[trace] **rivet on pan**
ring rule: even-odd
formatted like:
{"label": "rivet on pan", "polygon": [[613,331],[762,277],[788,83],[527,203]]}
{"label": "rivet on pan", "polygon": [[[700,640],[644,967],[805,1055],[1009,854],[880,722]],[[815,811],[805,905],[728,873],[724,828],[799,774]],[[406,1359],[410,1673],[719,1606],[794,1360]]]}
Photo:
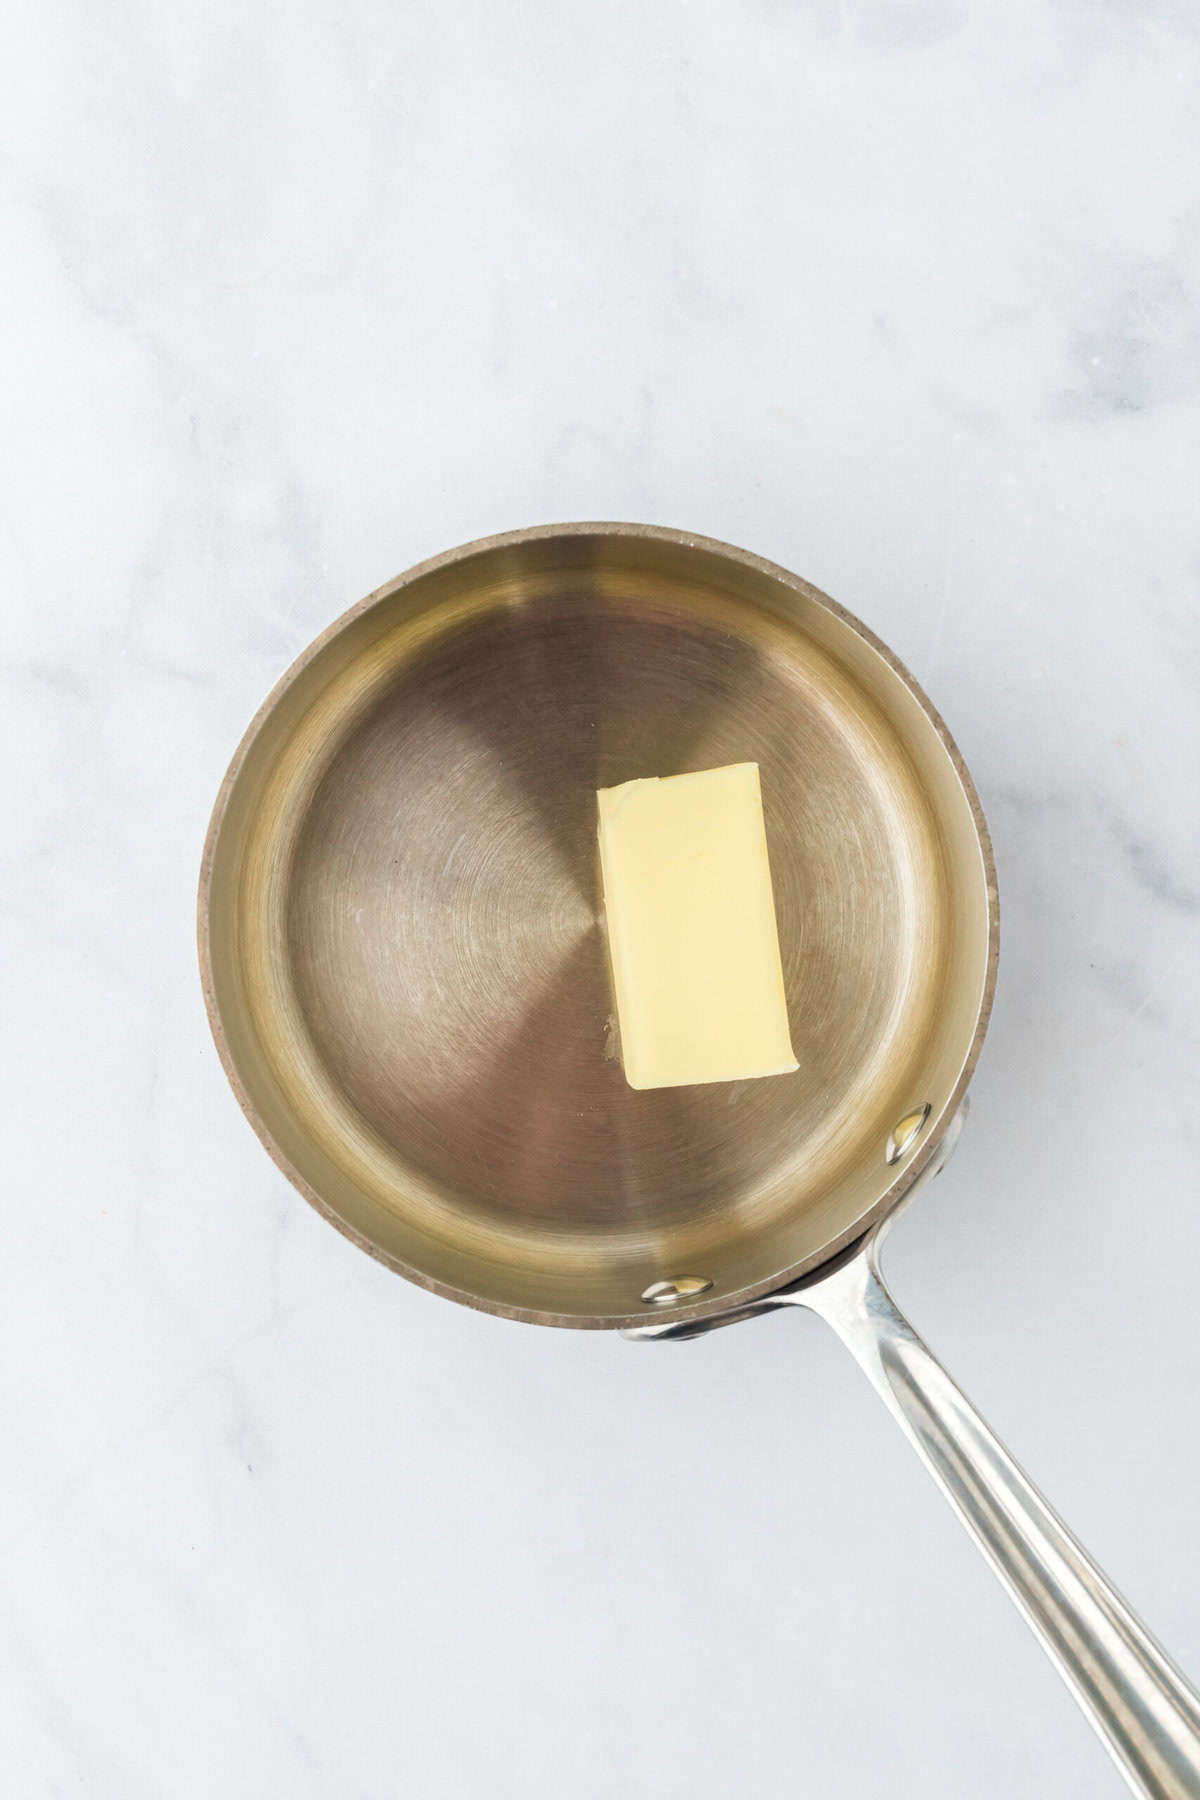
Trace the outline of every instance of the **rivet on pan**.
{"label": "rivet on pan", "polygon": [[888,1139],[886,1150],[886,1162],[890,1165],[896,1164],[913,1147],[923,1131],[931,1115],[932,1107],[928,1102],[904,1116],[895,1125]]}
{"label": "rivet on pan", "polygon": [[642,1302],[656,1307],[677,1304],[696,1298],[714,1286],[711,1279],[695,1276],[681,1276],[676,1278],[656,1281],[648,1286],[641,1295]]}

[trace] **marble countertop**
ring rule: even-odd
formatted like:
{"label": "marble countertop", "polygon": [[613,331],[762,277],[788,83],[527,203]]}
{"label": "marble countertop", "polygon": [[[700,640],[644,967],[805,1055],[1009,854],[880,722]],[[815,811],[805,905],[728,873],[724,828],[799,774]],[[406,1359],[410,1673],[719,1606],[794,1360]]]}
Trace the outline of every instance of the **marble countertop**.
{"label": "marble countertop", "polygon": [[409,1287],[344,1243],[286,1186],[240,1117],[208,1037],[195,966],[193,910],[200,844],[215,789],[244,723],[281,669],[341,609],[400,569],[459,540],[540,520],[632,517],[743,543],[817,581],[889,640],[935,697],[973,768],[994,833],[1004,914],[998,1003],[957,1161],[896,1229],[888,1264],[898,1299],[1176,1657],[1200,1672],[1198,1115],[1200,662],[1200,18],[1186,0],[828,0],[670,0],[638,11],[505,0],[89,7],[15,0],[0,27],[10,70],[3,127],[3,864],[4,1252],[0,1264],[0,1734],[12,1793],[111,1800],[599,1795],[1099,1796],[1122,1788],[1068,1697],[864,1382],[815,1320],[778,1320],[668,1352],[477,1317]]}

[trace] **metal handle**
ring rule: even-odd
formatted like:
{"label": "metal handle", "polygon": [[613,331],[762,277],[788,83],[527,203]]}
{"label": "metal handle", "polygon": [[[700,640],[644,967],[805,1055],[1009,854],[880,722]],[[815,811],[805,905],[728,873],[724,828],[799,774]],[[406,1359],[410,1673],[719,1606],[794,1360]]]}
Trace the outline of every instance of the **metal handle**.
{"label": "metal handle", "polygon": [[1019,1468],[897,1308],[880,1277],[874,1241],[847,1262],[775,1301],[803,1305],[820,1314],[848,1347],[903,1428],[951,1504],[1037,1634],[1135,1793],[1157,1800],[1197,1800],[1200,1795],[1200,1698]]}

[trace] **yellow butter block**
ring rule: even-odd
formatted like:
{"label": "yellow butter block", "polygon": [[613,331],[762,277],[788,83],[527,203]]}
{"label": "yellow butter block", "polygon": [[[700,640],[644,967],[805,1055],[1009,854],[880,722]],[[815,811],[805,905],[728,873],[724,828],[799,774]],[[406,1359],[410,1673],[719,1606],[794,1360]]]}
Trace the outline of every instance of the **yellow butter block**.
{"label": "yellow butter block", "polygon": [[640,779],[598,791],[600,848],[609,944],[625,1077],[634,1089],[644,1089],[743,1079],[790,1072],[798,1067],[791,1044],[763,816],[758,764],[751,762],[661,779]]}

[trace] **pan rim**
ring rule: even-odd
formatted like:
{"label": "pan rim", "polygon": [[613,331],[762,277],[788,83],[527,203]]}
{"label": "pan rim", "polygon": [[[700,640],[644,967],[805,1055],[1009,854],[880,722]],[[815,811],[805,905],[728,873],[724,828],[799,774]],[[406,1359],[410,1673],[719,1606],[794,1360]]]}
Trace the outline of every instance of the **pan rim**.
{"label": "pan rim", "polygon": [[242,734],[217,792],[204,841],[197,898],[197,937],[201,982],[208,1022],[221,1065],[240,1108],[274,1163],[309,1204],[357,1247],[422,1289],[482,1312],[522,1322],[570,1329],[625,1330],[646,1323],[646,1311],[617,1314],[564,1313],[515,1305],[450,1284],[380,1246],[358,1230],[323,1198],[278,1142],[245,1085],[232,1053],[217,999],[210,914],[215,863],[224,820],[242,770],[258,738],[286,694],[325,648],[364,614],[433,573],[497,550],[560,538],[615,537],[663,543],[727,559],[783,585],[834,616],[870,648],[906,688],[932,726],[950,760],[968,806],[982,862],[987,911],[987,953],[974,1029],[956,1079],[917,1151],[865,1212],[815,1254],[740,1289],[670,1309],[673,1324],[717,1318],[801,1279],[848,1248],[897,1206],[932,1160],[975,1072],[990,1019],[998,973],[999,901],[993,848],[982,804],[964,758],[938,710],[900,658],[853,613],[812,584],[781,565],[723,540],[673,527],[616,521],[551,522],[474,539],[421,561],[374,590],[340,614],[299,653],[273,685]]}

